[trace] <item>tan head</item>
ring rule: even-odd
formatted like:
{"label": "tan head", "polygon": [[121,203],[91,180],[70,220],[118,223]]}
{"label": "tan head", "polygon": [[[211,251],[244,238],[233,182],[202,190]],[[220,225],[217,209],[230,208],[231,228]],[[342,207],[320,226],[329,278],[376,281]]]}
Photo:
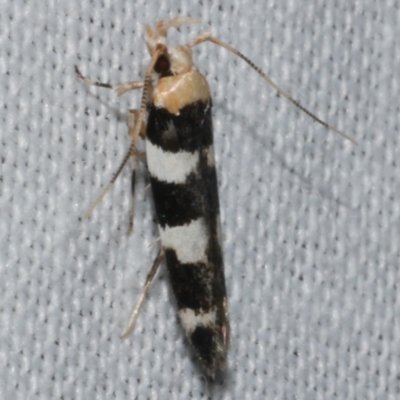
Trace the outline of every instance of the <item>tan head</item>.
{"label": "tan head", "polygon": [[162,74],[167,74],[176,75],[188,72],[192,69],[193,65],[192,59],[191,46],[186,44],[185,45],[169,46],[167,43],[167,37],[168,29],[173,27],[177,28],[184,24],[190,24],[199,22],[196,19],[188,17],[178,17],[168,20],[159,20],[152,26],[146,24],[145,31],[145,41],[148,48],[149,52],[152,57],[156,52],[160,52],[154,67],[155,72]]}

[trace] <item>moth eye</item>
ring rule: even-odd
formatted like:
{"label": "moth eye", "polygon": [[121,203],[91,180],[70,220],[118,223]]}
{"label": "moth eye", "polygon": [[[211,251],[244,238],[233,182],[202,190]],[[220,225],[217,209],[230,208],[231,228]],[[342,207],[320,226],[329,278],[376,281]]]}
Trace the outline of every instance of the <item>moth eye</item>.
{"label": "moth eye", "polygon": [[168,55],[164,54],[161,54],[158,58],[156,63],[154,67],[155,72],[162,74],[166,73],[170,71],[170,61]]}

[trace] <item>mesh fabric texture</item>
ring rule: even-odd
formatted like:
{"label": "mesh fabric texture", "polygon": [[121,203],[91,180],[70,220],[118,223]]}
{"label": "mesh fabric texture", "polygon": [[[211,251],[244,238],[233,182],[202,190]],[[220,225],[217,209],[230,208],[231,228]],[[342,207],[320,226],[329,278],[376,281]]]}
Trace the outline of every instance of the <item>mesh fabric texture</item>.
{"label": "mesh fabric texture", "polygon": [[[398,399],[400,395],[399,245],[400,233],[399,120],[400,10],[396,0],[350,2],[344,0],[303,2],[268,0],[242,2],[205,1],[197,5],[176,1],[43,1],[1,0],[0,5],[1,164],[0,181],[0,399],[8,399],[346,399]],[[129,204],[130,167],[126,167],[115,185],[87,221],[81,218],[86,208],[112,176],[127,149],[126,110],[139,106],[140,94],[132,92],[121,98],[104,89],[87,87],[74,75],[74,63],[90,78],[113,82],[142,79],[148,58],[143,38],[144,24],[178,15],[197,16],[202,23],[170,32],[170,41],[182,43],[202,30],[210,29],[214,35],[237,47],[313,113],[357,139],[357,146],[324,129],[283,99],[241,60],[212,44],[204,44],[193,50],[196,66],[207,76],[213,97],[214,131],[219,179],[226,276],[232,332],[228,371],[213,384],[206,381],[194,358],[178,322],[165,268],[161,268],[141,311],[133,333],[123,342],[119,338],[157,251],[155,227],[145,166],[139,166],[134,233],[125,237]]]}

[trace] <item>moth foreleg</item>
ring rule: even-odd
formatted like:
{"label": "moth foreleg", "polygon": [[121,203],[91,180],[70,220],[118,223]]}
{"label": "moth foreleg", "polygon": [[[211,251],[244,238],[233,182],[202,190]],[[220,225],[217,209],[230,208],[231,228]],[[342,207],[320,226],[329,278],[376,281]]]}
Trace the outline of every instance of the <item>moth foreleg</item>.
{"label": "moth foreleg", "polygon": [[109,83],[105,83],[93,80],[83,75],[75,64],[75,71],[78,77],[82,80],[88,85],[111,89],[116,91],[119,96],[120,96],[129,91],[143,88],[145,82],[139,81],[131,81],[120,83],[113,84]]}
{"label": "moth foreleg", "polygon": [[[134,214],[135,196],[136,176],[136,160],[143,157],[145,154],[140,152],[135,149],[135,151],[132,155],[133,161],[133,168],[131,178],[131,186],[130,201],[128,221],[128,225],[126,233],[128,235],[132,232],[133,228]],[[128,122],[127,120],[128,128],[128,134],[133,141],[134,130],[135,131],[136,122],[138,118],[139,111],[133,109],[128,111]],[[140,136],[145,137],[146,126],[144,122],[142,122],[142,126],[140,130]]]}

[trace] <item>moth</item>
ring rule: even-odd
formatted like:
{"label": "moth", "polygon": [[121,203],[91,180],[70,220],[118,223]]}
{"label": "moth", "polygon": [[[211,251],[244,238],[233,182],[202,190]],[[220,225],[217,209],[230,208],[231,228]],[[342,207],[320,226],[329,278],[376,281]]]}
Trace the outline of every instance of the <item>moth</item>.
{"label": "moth", "polygon": [[[131,90],[142,89],[142,96],[139,110],[129,110],[128,119],[128,128],[131,144],[122,162],[110,182],[91,205],[86,215],[90,214],[111,187],[130,158],[135,163],[140,156],[136,146],[139,136],[146,140],[146,155],[161,243],[161,248],[148,275],[130,319],[129,324],[122,337],[126,337],[132,329],[144,298],[160,264],[165,259],[177,305],[179,318],[184,331],[208,377],[212,379],[225,368],[229,343],[229,324],[227,299],[223,263],[217,178],[214,155],[212,119],[212,104],[209,86],[206,79],[195,67],[192,60],[192,47],[205,42],[211,42],[228,50],[245,61],[284,97],[319,123],[352,141],[350,137],[319,119],[303,107],[279,87],[245,56],[233,47],[206,32],[201,33],[184,45],[168,45],[167,33],[170,28],[177,28],[184,24],[198,22],[190,17],[177,17],[172,19],[156,21],[154,25],[145,27],[145,41],[151,58],[145,73],[144,80],[113,84],[97,82],[87,78],[75,67],[78,77],[88,84],[115,90],[119,96]],[[132,198],[134,194],[135,173],[133,169],[132,178]],[[133,213],[131,209],[128,230],[132,229]]]}

